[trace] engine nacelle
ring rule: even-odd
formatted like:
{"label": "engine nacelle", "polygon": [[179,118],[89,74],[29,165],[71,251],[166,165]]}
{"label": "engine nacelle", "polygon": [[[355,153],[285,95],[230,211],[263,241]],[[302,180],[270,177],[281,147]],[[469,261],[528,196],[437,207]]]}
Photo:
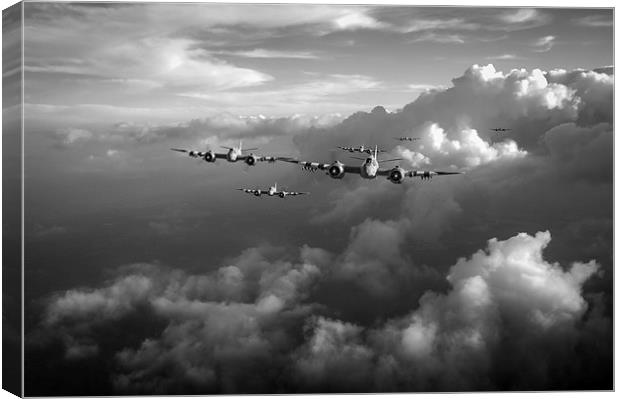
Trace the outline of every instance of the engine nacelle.
{"label": "engine nacelle", "polygon": [[313,172],[313,173],[317,171],[319,169],[317,168],[309,165],[306,165],[302,166],[302,169],[308,171]]}
{"label": "engine nacelle", "polygon": [[398,167],[394,167],[389,173],[388,176],[388,180],[395,184],[400,184],[405,176],[405,172],[402,168]]}
{"label": "engine nacelle", "polygon": [[260,197],[261,195],[261,191],[259,190],[254,190],[253,193],[255,196]]}
{"label": "engine nacelle", "polygon": [[207,151],[204,155],[204,157],[203,157],[206,162],[210,162],[211,163],[216,161],[216,157],[213,151]]}
{"label": "engine nacelle", "polygon": [[286,194],[287,193],[281,192],[278,194],[280,198],[285,198]]}
{"label": "engine nacelle", "polygon": [[412,177],[419,177],[423,180],[428,180],[432,179],[434,173],[433,173],[430,171],[415,171],[411,172]]}
{"label": "engine nacelle", "polygon": [[253,155],[255,154],[250,154],[245,158],[245,162],[248,166],[252,166],[256,164],[257,160],[256,156]]}
{"label": "engine nacelle", "polygon": [[339,162],[335,162],[329,167],[327,172],[329,176],[336,179],[340,179],[344,177],[345,172],[343,164]]}

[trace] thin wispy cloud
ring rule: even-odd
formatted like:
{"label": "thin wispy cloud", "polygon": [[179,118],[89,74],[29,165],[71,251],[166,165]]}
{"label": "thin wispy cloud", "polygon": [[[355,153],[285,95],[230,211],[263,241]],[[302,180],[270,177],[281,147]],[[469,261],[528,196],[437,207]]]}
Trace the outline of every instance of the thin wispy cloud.
{"label": "thin wispy cloud", "polygon": [[550,51],[553,46],[554,46],[556,37],[554,36],[549,35],[549,36],[542,37],[537,40],[533,43],[535,53],[536,52],[546,52]]}
{"label": "thin wispy cloud", "polygon": [[312,52],[306,51],[286,51],[280,50],[258,49],[251,50],[243,51],[238,51],[220,52],[219,54],[231,55],[233,56],[249,58],[271,58],[294,59],[316,59],[320,58],[318,54]]}
{"label": "thin wispy cloud", "polygon": [[443,88],[445,86],[438,85],[434,85],[417,83],[414,83],[407,85],[407,88],[414,91],[424,91]]}
{"label": "thin wispy cloud", "polygon": [[487,55],[486,59],[493,60],[511,60],[519,58],[514,54],[500,54],[502,55],[488,56]]}
{"label": "thin wispy cloud", "polygon": [[218,93],[191,91],[178,93],[179,96],[190,97],[208,101],[214,101],[232,106],[239,103],[244,104],[249,103],[270,104],[274,107],[287,107],[292,104],[308,104],[335,96],[340,96],[358,92],[362,92],[381,89],[382,82],[371,77],[363,75],[332,74],[323,76],[315,76],[312,80],[289,87],[254,90],[230,91]]}
{"label": "thin wispy cloud", "polygon": [[606,28],[613,27],[613,19],[607,16],[599,15],[591,15],[585,17],[574,19],[574,22],[578,25],[587,27],[600,28]]}
{"label": "thin wispy cloud", "polygon": [[428,32],[416,37],[410,41],[411,43],[420,42],[424,42],[447,43],[460,44],[465,43],[465,38],[461,35],[455,34],[451,34],[432,32]]}
{"label": "thin wispy cloud", "polygon": [[497,28],[501,30],[505,30],[509,31],[516,30],[529,29],[547,24],[547,23],[551,22],[552,18],[549,14],[541,10],[528,8],[530,9],[520,9],[504,12],[498,15],[498,20],[500,24]]}

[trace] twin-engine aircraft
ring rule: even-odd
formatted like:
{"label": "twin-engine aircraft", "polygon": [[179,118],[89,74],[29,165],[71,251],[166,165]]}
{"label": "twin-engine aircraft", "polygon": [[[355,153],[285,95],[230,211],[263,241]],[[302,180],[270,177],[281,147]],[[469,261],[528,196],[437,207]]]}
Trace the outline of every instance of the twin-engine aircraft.
{"label": "twin-engine aircraft", "polygon": [[267,190],[259,189],[254,189],[240,188],[236,189],[247,193],[252,194],[258,197],[262,195],[275,196],[279,196],[280,198],[284,198],[287,196],[295,196],[300,195],[309,194],[309,192],[305,192],[285,191],[284,190],[278,191],[277,182]]}
{"label": "twin-engine aircraft", "polygon": [[239,147],[233,147],[221,146],[221,147],[229,150],[225,153],[215,153],[214,151],[210,150],[204,152],[199,151],[175,148],[171,148],[171,150],[179,152],[186,153],[191,157],[196,158],[201,158],[205,161],[211,163],[215,162],[218,159],[225,159],[229,162],[235,162],[239,160],[244,161],[247,165],[252,166],[259,162],[275,162],[278,158],[270,156],[257,156],[252,153],[246,155],[242,153],[259,149],[257,148],[242,149],[242,141],[239,141]]}
{"label": "twin-engine aircraft", "polygon": [[490,130],[497,132],[504,132],[512,130],[513,129],[507,128],[491,128]]}
{"label": "twin-engine aircraft", "polygon": [[401,141],[413,141],[418,140],[421,138],[415,137],[394,137],[394,139]]}
{"label": "twin-engine aircraft", "polygon": [[429,171],[408,171],[398,166],[391,169],[379,169],[379,163],[401,160],[402,158],[386,160],[377,160],[377,154],[378,150],[375,148],[374,153],[364,160],[361,166],[348,166],[338,161],[329,164],[325,164],[314,162],[301,161],[291,158],[279,158],[283,161],[293,163],[300,164],[304,170],[308,170],[314,172],[318,170],[325,170],[327,175],[335,179],[342,179],[346,173],[357,174],[366,179],[373,179],[379,176],[386,176],[389,181],[396,184],[400,184],[405,177],[419,177],[423,180],[429,180],[434,176],[460,174],[463,172]]}
{"label": "twin-engine aircraft", "polygon": [[[354,147],[338,146],[339,149],[353,153],[353,152],[366,153],[370,155],[372,155],[373,151],[373,149],[368,147],[363,146],[365,145],[361,145],[358,147]],[[378,148],[378,152],[388,152],[386,151]]]}

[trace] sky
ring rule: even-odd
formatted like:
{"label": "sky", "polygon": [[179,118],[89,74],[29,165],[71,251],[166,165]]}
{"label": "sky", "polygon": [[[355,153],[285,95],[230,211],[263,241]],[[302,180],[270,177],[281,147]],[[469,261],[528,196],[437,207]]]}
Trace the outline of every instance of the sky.
{"label": "sky", "polygon": [[[24,15],[25,209],[26,395],[44,395],[470,391],[612,389],[613,81],[613,17],[611,9],[432,8],[377,6],[26,3]],[[223,162],[211,164],[168,150],[172,147],[216,151],[241,140],[258,155],[291,156],[308,161],[358,163],[336,146],[379,145],[406,170],[452,170],[466,173],[427,180],[409,179],[398,186],[382,178],[367,180],[349,174],[340,181],[282,162],[252,166]],[[272,184],[311,194],[294,198],[255,198],[235,188],[268,188]],[[416,136],[419,141],[400,143],[393,137]],[[492,132],[497,126],[512,129],[504,133]]]}

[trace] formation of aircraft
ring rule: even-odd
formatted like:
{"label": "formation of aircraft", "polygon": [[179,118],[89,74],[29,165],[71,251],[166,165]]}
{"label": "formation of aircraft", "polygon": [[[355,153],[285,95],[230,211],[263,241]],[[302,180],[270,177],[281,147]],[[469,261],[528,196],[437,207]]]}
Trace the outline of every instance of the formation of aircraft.
{"label": "formation of aircraft", "polygon": [[327,175],[335,179],[342,179],[347,173],[360,175],[363,179],[373,179],[379,176],[384,176],[393,183],[400,185],[405,177],[419,177],[423,180],[428,180],[435,176],[461,174],[461,172],[454,172],[427,170],[421,171],[408,171],[399,166],[388,169],[380,169],[380,163],[402,160],[400,158],[385,160],[378,160],[377,157],[378,150],[376,146],[374,151],[370,156],[363,160],[362,166],[350,166],[337,161],[330,164],[316,162],[302,161],[292,158],[281,158],[282,161],[301,165],[302,169],[314,172],[318,170],[326,171]]}
{"label": "formation of aircraft", "polygon": [[[364,153],[371,155],[373,151],[372,149],[364,146],[365,145],[361,145],[357,147],[354,147],[338,146],[339,149],[353,153],[355,152]],[[378,152],[388,152],[386,151],[378,148]]]}
{"label": "formation of aircraft", "polygon": [[295,196],[299,195],[310,194],[309,192],[304,192],[288,191],[282,190],[278,191],[277,182],[267,190],[262,189],[258,188],[252,189],[244,188],[240,188],[236,189],[247,193],[252,194],[258,197],[262,195],[277,196],[281,198],[285,198],[287,196]]}
{"label": "formation of aircraft", "polygon": [[259,148],[242,149],[242,142],[240,139],[238,147],[234,147],[220,146],[228,150],[226,153],[215,153],[214,151],[210,150],[204,152],[199,151],[175,148],[171,148],[171,150],[179,152],[186,153],[191,157],[196,158],[201,158],[205,161],[211,163],[215,162],[218,159],[225,159],[229,162],[244,161],[247,165],[252,166],[259,162],[275,162],[278,158],[271,156],[257,156],[252,153],[245,155],[244,152],[256,150]]}
{"label": "formation of aircraft", "polygon": [[[229,151],[225,153],[217,153],[211,150],[200,151],[177,148],[171,148],[171,150],[187,154],[191,157],[201,159],[212,164],[218,159],[225,159],[229,162],[244,161],[247,165],[252,166],[259,162],[271,162],[282,161],[301,165],[302,169],[314,172],[319,170],[325,171],[327,175],[334,179],[341,179],[347,174],[355,174],[365,179],[374,179],[379,176],[386,177],[386,179],[395,184],[401,184],[406,177],[412,178],[418,177],[424,180],[429,180],[436,176],[461,174],[463,172],[451,171],[425,170],[407,170],[399,166],[395,166],[391,168],[382,168],[380,164],[390,162],[399,161],[403,158],[383,159],[378,159],[378,153],[387,151],[381,150],[376,145],[373,149],[361,145],[357,147],[337,147],[343,150],[351,152],[357,152],[369,154],[367,158],[351,157],[363,161],[360,166],[347,165],[337,160],[331,163],[324,163],[308,161],[301,161],[292,157],[266,156],[257,156],[252,153],[244,154],[249,151],[257,150],[258,148],[243,149],[241,140],[237,147],[221,146]],[[304,195],[310,193],[292,191],[278,190],[276,183],[267,190],[258,188],[238,188],[238,190],[257,196],[263,195],[280,197]],[[393,137],[401,141],[412,141],[420,139],[416,137]],[[502,131],[511,129],[496,128]]]}
{"label": "formation of aircraft", "polygon": [[497,132],[503,132],[513,130],[509,128],[491,128],[490,130]]}

